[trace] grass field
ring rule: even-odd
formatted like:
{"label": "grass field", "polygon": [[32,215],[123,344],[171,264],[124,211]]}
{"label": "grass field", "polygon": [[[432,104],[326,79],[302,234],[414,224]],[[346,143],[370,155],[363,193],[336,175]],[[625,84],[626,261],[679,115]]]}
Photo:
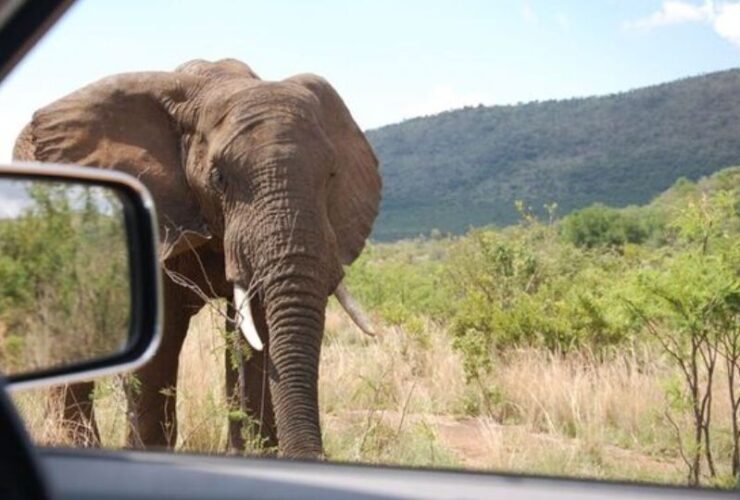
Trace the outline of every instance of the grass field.
{"label": "grass field", "polygon": [[[330,460],[476,469],[724,487],[737,486],[740,476],[740,190],[740,168],[734,166],[695,183],[683,179],[647,206],[617,209],[598,204],[558,219],[555,205],[547,206],[548,220],[539,220],[524,203],[516,204],[522,220],[510,228],[473,228],[463,237],[446,237],[439,232],[393,243],[371,243],[346,272],[345,282],[383,333],[374,339],[362,335],[333,301],[328,307],[320,368],[319,398],[326,457]],[[227,453],[227,419],[241,417],[228,409],[224,394],[225,343],[221,316],[208,307],[195,318],[181,356],[177,406],[179,431],[175,450],[216,454]],[[122,447],[126,430],[126,405],[120,377],[99,382],[94,397],[103,447]],[[46,393],[23,393],[16,396],[34,437],[41,443],[64,444],[65,437],[57,420],[51,417]],[[15,305],[5,317],[24,319],[38,304],[30,300]],[[19,228],[17,241],[28,241],[29,232]],[[248,453],[264,452],[251,444]]]}
{"label": "grass field", "polygon": [[[496,360],[496,368],[483,389],[466,383],[459,354],[452,349],[446,332],[431,322],[425,323],[424,336],[410,335],[398,327],[387,327],[377,340],[362,336],[336,305],[329,306],[321,368],[320,401],[326,451],[329,460],[475,469],[673,483],[686,482],[682,462],[675,450],[675,434],[664,418],[665,400],[662,384],[673,377],[672,369],[648,352],[630,352],[601,363],[585,355],[566,357],[531,349],[516,350]],[[227,410],[224,394],[223,360],[224,352],[220,317],[206,308],[195,319],[181,356],[177,409],[180,429],[176,450],[215,454],[226,453]],[[97,415],[104,447],[122,447],[125,433],[125,401],[118,378],[104,381],[96,393]],[[48,401],[39,392],[18,394],[16,398],[36,441],[48,444],[65,444],[57,423],[46,418]]]}

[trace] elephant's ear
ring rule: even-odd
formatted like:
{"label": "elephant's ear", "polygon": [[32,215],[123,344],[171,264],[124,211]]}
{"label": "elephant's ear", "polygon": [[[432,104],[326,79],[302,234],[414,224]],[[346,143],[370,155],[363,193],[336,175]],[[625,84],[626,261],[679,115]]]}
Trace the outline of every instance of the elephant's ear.
{"label": "elephant's ear", "polygon": [[297,83],[311,91],[318,99],[320,107],[319,115],[327,135],[336,150],[337,172],[330,184],[328,215],[336,236],[340,262],[347,266],[359,256],[370,233],[379,208],[381,185],[377,159],[363,132],[358,127],[343,101],[334,88],[324,79],[315,75],[306,74],[293,77],[289,80]]}
{"label": "elephant's ear", "polygon": [[186,179],[181,156],[181,124],[175,121],[173,111],[186,102],[191,87],[196,83],[193,76],[170,73],[129,73],[107,78],[85,87],[39,110],[34,114],[30,129],[35,159],[44,162],[67,163],[115,169],[137,176],[152,193],[158,211],[161,246],[160,258],[164,259],[207,241],[210,236]]}

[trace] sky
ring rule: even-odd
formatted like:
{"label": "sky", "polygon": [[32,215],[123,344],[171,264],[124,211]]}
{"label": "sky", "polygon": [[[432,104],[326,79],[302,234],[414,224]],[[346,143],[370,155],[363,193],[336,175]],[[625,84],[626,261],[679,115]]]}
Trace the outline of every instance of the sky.
{"label": "sky", "polygon": [[249,64],[264,80],[278,80],[297,73],[312,72],[326,77],[343,97],[359,125],[367,129],[469,105],[492,105],[607,94],[740,66],[740,0],[597,0],[567,1],[545,0],[374,0],[262,1],[130,0],[125,2],[79,0],[0,86],[0,161],[10,159],[13,141],[34,110],[86,84],[113,73],[148,70],[169,70],[192,58],[218,59],[231,56]]}
{"label": "sky", "polygon": [[0,219],[15,217],[19,215],[21,211],[31,205],[31,200],[27,194],[28,185],[24,182],[6,178],[0,180]]}

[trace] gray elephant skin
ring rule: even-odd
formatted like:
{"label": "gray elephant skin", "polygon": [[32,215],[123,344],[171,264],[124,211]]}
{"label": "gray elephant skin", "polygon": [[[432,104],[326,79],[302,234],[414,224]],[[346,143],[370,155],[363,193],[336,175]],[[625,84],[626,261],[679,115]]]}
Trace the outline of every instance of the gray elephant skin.
{"label": "gray elephant skin", "polygon": [[[340,290],[351,315],[362,326],[361,312],[352,311],[352,300],[342,285],[343,267],[354,261],[362,251],[378,212],[381,184],[377,158],[335,89],[323,78],[306,73],[280,81],[263,81],[245,64],[232,59],[212,62],[193,60],[170,72],[145,72],[114,75],[91,84],[37,111],[16,141],[13,157],[18,160],[65,163],[120,170],[138,177],[151,191],[158,210],[164,289],[165,319],[162,345],[151,361],[136,373],[136,387],[127,386],[129,417],[128,445],[134,447],[172,447],[177,437],[174,390],[178,368],[178,357],[191,319],[211,297],[225,298],[230,304],[228,315],[254,348],[242,361],[242,404],[268,446],[277,446],[281,456],[312,458],[323,456],[317,392],[320,353],[328,296]],[[99,441],[90,394],[92,382],[64,388],[65,421],[78,428],[75,439],[91,444]],[[235,394],[239,372],[227,358],[225,364],[228,392]],[[230,422],[229,439],[232,447],[243,447],[240,422]]]}

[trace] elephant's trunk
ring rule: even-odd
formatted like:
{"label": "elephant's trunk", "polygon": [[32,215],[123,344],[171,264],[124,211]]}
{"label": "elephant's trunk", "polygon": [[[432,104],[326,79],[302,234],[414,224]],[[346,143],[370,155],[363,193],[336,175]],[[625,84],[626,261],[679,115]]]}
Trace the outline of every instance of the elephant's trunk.
{"label": "elephant's trunk", "polygon": [[274,271],[265,288],[266,315],[269,332],[269,367],[270,387],[277,426],[280,455],[297,458],[316,458],[322,455],[322,443],[319,422],[318,393],[318,381],[320,350],[323,332],[327,297],[323,286],[312,277],[302,274],[299,269],[317,264],[308,262],[298,264],[294,262]]}
{"label": "elephant's trunk", "polygon": [[[242,227],[227,225],[228,230],[226,250],[227,272],[235,283],[251,290],[264,309],[268,338],[262,338],[268,353],[268,374],[280,454],[287,457],[316,458],[322,456],[322,443],[319,423],[318,388],[319,359],[328,296],[341,278],[341,267],[327,245],[320,214],[309,207],[276,207],[262,204],[258,201],[248,218],[253,225],[250,232]],[[247,220],[247,217],[234,217],[234,221]]]}

